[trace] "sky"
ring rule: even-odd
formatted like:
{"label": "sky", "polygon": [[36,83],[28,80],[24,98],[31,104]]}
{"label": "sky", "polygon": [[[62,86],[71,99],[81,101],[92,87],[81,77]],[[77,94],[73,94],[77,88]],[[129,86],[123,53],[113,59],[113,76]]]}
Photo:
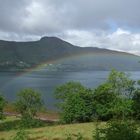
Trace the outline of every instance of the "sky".
{"label": "sky", "polygon": [[65,40],[75,45],[83,47],[97,47],[123,51],[140,55],[140,0],[0,0],[0,40],[25,41],[37,40],[44,36],[55,36]]}

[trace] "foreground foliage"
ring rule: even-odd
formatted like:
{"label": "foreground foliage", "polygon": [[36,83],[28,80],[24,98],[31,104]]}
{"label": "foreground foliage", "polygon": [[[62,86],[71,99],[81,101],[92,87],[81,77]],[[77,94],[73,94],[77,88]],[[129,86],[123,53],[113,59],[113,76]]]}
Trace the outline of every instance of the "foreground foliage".
{"label": "foreground foliage", "polygon": [[134,95],[132,99],[133,101],[133,107],[132,105],[133,109],[133,117],[134,117],[139,120],[140,120],[140,86],[139,88],[140,84],[140,81],[138,81],[138,88],[136,90]]}
{"label": "foreground foliage", "polygon": [[13,140],[28,140],[29,138],[28,133],[23,129],[19,129],[16,134],[12,139]]}
{"label": "foreground foliage", "polygon": [[5,116],[4,115],[4,108],[6,104],[6,102],[5,98],[1,95],[0,96],[0,121],[2,118],[3,120]]}
{"label": "foreground foliage", "polygon": [[25,126],[31,127],[37,125],[39,125],[39,123],[40,122],[36,121],[35,117],[37,114],[41,109],[43,105],[42,99],[41,98],[41,94],[36,91],[32,89],[25,89],[21,91],[20,91],[18,95],[18,98],[15,104],[15,105],[17,112],[21,114],[22,118],[22,125]]}
{"label": "foreground foliage", "polygon": [[92,90],[86,88],[79,83],[77,82],[69,82],[57,88],[56,89],[55,94],[57,98],[61,100],[61,103],[59,103],[59,107],[61,110],[61,117],[62,121],[66,123],[81,122],[85,122],[90,121],[92,120],[93,110],[94,110],[93,105],[93,97]]}
{"label": "foreground foliage", "polygon": [[107,127],[100,129],[98,128],[96,129],[95,140],[140,140],[140,130],[139,132],[138,128],[134,122],[128,121],[124,121],[114,120],[116,121],[112,121],[108,122]]}
{"label": "foreground foliage", "polygon": [[137,85],[135,81],[131,80],[129,76],[123,72],[119,72],[115,70],[112,70],[109,75],[107,79],[104,83],[100,85],[96,88],[92,90],[85,87],[79,83],[77,82],[69,82],[62,85],[56,88],[55,93],[56,97],[61,101],[59,104],[59,108],[61,112],[61,117],[62,121],[66,123],[81,122],[85,122],[97,119],[104,121],[106,121],[112,119],[119,119],[123,120],[127,118],[129,118],[128,119],[133,117],[134,119],[139,118],[140,114],[140,101],[139,97],[140,90]]}

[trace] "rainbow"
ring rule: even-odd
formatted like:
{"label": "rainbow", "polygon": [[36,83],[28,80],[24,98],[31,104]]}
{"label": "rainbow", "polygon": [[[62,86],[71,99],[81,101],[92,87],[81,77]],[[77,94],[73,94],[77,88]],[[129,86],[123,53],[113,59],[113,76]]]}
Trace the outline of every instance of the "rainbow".
{"label": "rainbow", "polygon": [[[42,62],[39,64],[30,68],[25,70],[25,71],[18,74],[18,76],[20,76],[31,73],[35,71],[38,71],[44,68],[48,68],[46,67],[52,64],[60,64],[66,61],[72,60],[74,61],[80,58],[80,59],[87,58],[92,56],[94,58],[97,56],[102,55],[100,56],[114,55],[114,53],[98,52],[93,53],[95,52],[81,52],[83,53],[79,53],[70,55],[63,56],[60,58],[52,60],[47,60],[43,62]],[[121,56],[123,54],[117,53],[117,55]],[[130,57],[129,54],[128,57]]]}
{"label": "rainbow", "polygon": [[68,60],[72,60],[73,59],[74,60],[84,57],[94,56],[92,55],[97,56],[99,55],[97,54],[92,52],[91,54],[90,52],[88,53],[84,54],[86,53],[81,53],[65,56],[64,56],[60,58],[52,60],[47,60],[37,65],[27,69],[23,72],[19,73],[18,76],[20,76],[31,73],[35,71],[38,71],[44,68],[47,68],[48,65],[61,63]]}
{"label": "rainbow", "polygon": [[36,71],[40,71],[40,70],[48,67],[49,65],[54,64],[61,64],[61,63],[66,61],[69,60],[74,59],[74,60],[79,58],[80,57],[85,57],[83,56],[87,57],[87,55],[89,55],[88,56],[92,54],[83,54],[82,53],[80,54],[65,56],[64,56],[58,59],[52,60],[48,60],[41,63],[37,65],[27,69],[23,71],[17,72],[15,76],[15,77],[10,80],[4,85],[3,86],[3,87],[6,86],[12,82],[13,82],[19,78],[23,77],[29,74],[31,74]]}
{"label": "rainbow", "polygon": [[[47,60],[37,65],[25,70],[26,71],[21,72],[17,72],[14,78],[6,83],[6,85],[15,80],[17,80],[17,79],[32,73],[36,71],[39,71],[43,69],[48,67],[49,65],[62,64],[65,62],[71,61],[72,62],[76,60],[81,60],[81,61],[85,60],[86,57],[87,61],[86,61],[88,64],[88,57],[89,57],[98,61],[98,59],[96,59],[96,57],[99,58],[99,56],[109,56],[107,55],[111,56],[110,55],[114,56],[114,53],[110,53],[100,52],[99,53],[95,52],[96,53],[92,52],[87,52],[89,53],[79,53],[71,55],[63,56],[61,58],[52,60]],[[126,55],[118,53],[117,54],[118,58],[120,56],[124,56],[129,58],[130,56],[131,55]]]}

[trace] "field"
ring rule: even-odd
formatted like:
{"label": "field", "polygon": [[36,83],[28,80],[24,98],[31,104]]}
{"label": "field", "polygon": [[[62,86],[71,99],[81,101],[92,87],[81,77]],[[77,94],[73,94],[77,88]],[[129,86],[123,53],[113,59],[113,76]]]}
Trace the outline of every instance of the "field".
{"label": "field", "polygon": [[[81,133],[84,137],[84,138],[88,140],[92,140],[92,137],[96,127],[96,123],[87,123],[75,124],[65,125],[55,124],[51,124],[45,123],[47,124],[43,127],[36,128],[30,129],[26,129],[27,133],[28,132],[30,139],[31,140],[65,140],[69,134],[72,134],[73,139],[75,139],[76,135],[79,133]],[[12,130],[1,130],[0,133],[0,139],[9,140],[16,135],[17,130],[15,129],[16,130],[10,129]],[[20,121],[19,120],[19,119],[15,117],[7,117],[7,119],[0,123],[0,125],[5,123],[6,124],[10,124],[12,122]],[[13,123],[13,127],[17,124],[15,123],[15,124]],[[101,125],[105,125],[103,122]]]}

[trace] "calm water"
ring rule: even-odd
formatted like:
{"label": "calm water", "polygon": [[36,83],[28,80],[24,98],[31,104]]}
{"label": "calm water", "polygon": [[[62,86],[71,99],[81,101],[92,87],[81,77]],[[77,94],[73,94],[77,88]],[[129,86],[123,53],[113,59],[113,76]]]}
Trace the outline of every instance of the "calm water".
{"label": "calm water", "polygon": [[[41,91],[43,98],[48,109],[53,109],[55,108],[54,105],[56,102],[53,92],[56,86],[60,85],[68,81],[79,81],[83,84],[88,87],[93,88],[105,81],[109,72],[107,71],[96,71],[68,72],[61,72],[51,71],[53,72],[48,71],[45,69],[44,69],[40,71],[35,71],[31,73],[19,75],[19,74],[12,72],[0,72],[0,90],[5,96],[8,100],[13,101],[15,100],[17,92],[22,89],[25,88],[33,88],[38,90]],[[129,72],[131,75],[132,79],[136,80],[140,79],[140,71],[136,71],[134,72]]]}

